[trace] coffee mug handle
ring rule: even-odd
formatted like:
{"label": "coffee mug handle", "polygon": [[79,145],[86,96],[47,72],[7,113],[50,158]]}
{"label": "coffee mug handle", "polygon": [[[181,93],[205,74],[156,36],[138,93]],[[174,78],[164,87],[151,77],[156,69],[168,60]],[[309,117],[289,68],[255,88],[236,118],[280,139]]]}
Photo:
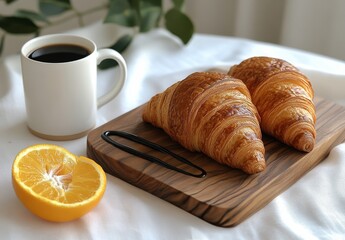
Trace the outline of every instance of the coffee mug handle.
{"label": "coffee mug handle", "polygon": [[118,64],[120,72],[120,74],[114,85],[111,90],[107,93],[101,96],[97,99],[97,107],[99,108],[110,101],[111,100],[118,95],[124,85],[124,83],[127,77],[127,68],[126,63],[124,59],[121,54],[112,49],[100,49],[97,51],[98,55],[97,60],[97,64],[100,64],[103,60],[107,59],[111,59],[115,60]]}

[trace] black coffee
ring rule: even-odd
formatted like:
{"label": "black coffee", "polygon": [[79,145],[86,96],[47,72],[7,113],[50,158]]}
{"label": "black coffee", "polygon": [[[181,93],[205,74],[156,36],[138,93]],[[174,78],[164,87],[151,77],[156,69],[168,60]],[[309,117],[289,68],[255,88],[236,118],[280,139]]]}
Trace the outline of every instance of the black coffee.
{"label": "black coffee", "polygon": [[73,61],[81,59],[89,55],[91,53],[85,48],[77,45],[67,44],[59,44],[55,45],[49,45],[38,49],[32,52],[29,56],[29,58],[38,61],[50,63],[60,63]]}

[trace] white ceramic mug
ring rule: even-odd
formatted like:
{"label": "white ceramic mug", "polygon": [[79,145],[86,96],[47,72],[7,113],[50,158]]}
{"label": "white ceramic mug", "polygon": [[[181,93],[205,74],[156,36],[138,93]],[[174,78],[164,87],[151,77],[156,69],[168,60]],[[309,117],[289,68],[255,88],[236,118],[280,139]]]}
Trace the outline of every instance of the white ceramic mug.
{"label": "white ceramic mug", "polygon": [[[33,134],[46,139],[57,140],[67,140],[79,138],[86,135],[96,125],[96,119],[97,109],[111,100],[121,91],[127,76],[127,69],[125,61],[119,53],[111,49],[102,49],[98,50],[94,42],[88,39],[79,36],[62,34],[54,34],[37,37],[24,44],[21,50],[21,64],[27,116],[27,121],[28,127]],[[51,45],[62,45],[60,44],[76,45],[85,48],[90,54],[78,60],[57,63],[45,62],[34,60],[28,57],[36,50]],[[119,76],[114,81],[113,87],[105,94],[97,99],[97,66],[103,59],[113,59],[118,63],[119,69]]]}

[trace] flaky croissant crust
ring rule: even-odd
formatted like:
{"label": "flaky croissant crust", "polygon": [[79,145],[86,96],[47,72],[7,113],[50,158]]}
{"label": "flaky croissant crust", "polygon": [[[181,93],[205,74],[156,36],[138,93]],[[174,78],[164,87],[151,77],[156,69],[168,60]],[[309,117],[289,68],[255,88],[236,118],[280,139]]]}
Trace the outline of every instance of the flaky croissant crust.
{"label": "flaky croissant crust", "polygon": [[261,125],[262,131],[299,150],[307,152],[311,151],[314,147],[316,135],[315,126],[316,117],[315,112],[315,107],[313,103],[314,91],[308,78],[304,75],[295,67],[289,63],[281,59],[266,57],[254,57],[245,60],[239,64],[231,67],[228,74],[234,77],[241,79],[247,86],[251,94],[253,102],[257,108],[262,120]]}
{"label": "flaky croissant crust", "polygon": [[232,78],[225,74],[213,72],[198,72],[190,75],[185,79],[176,83],[160,94],[155,95],[146,105],[143,114],[143,120],[163,129],[170,136],[184,147],[192,151],[199,151],[204,153],[213,159],[221,163],[232,167],[241,169],[250,174],[259,172],[265,169],[264,148],[261,138],[261,130],[259,124],[259,116],[256,108],[251,101],[250,93],[242,81]]}

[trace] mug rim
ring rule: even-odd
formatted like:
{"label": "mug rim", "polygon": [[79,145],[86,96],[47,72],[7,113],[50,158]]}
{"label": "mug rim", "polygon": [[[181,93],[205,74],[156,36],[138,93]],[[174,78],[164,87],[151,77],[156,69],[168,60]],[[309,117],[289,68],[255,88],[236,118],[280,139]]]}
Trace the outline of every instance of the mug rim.
{"label": "mug rim", "polygon": [[[30,39],[21,47],[21,56],[30,61],[33,61],[37,63],[46,64],[66,64],[80,61],[87,58],[95,52],[96,52],[97,48],[96,44],[91,40],[87,38],[78,35],[68,34],[48,34],[44,35]],[[43,62],[31,59],[29,56],[32,52],[42,47],[51,45],[54,44],[73,44],[81,46],[85,48],[89,51],[88,55],[80,59],[72,61],[67,62],[53,63],[47,62]]]}

